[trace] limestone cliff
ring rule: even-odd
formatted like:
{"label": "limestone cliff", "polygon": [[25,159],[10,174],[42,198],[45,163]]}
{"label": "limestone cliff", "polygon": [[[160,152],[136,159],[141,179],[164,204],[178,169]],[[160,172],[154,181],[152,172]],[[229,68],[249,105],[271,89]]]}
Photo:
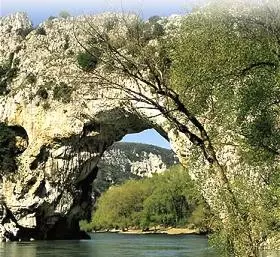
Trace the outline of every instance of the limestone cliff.
{"label": "limestone cliff", "polygon": [[115,143],[105,151],[98,165],[99,171],[97,177],[94,181],[93,185],[94,189],[98,193],[104,192],[107,189],[112,185],[119,184],[129,179],[138,179],[144,177],[149,177],[153,174],[163,172],[172,165],[178,163],[178,160],[173,152],[170,150],[152,145],[136,143],[119,142]]}
{"label": "limestone cliff", "polygon": [[0,95],[0,122],[4,124],[15,131],[15,137],[22,150],[16,155],[17,169],[12,172],[8,172],[1,177],[1,193],[2,197],[0,234],[4,237],[13,240],[34,238],[39,239],[65,239],[85,237],[85,235],[79,232],[78,221],[89,216],[93,199],[91,184],[97,173],[97,165],[104,152],[113,142],[118,141],[126,134],[154,127],[158,132],[167,137],[167,131],[171,134],[170,128],[163,118],[149,119],[150,109],[138,111],[136,104],[122,100],[121,93],[102,89],[96,91],[93,86],[98,86],[90,74],[86,74],[77,66],[76,55],[82,48],[77,39],[81,42],[86,41],[88,36],[86,28],[89,21],[102,26],[110,14],[96,16],[49,20],[41,24],[37,28],[33,28],[30,21],[25,14],[18,13],[7,17],[0,17],[0,62],[1,68]]}
{"label": "limestone cliff", "polygon": [[[37,28],[33,28],[30,21],[25,14],[17,14],[0,18],[0,123],[12,132],[12,143],[6,152],[14,153],[15,168],[1,174],[0,235],[11,240],[83,238],[87,236],[79,231],[78,221],[89,217],[94,199],[92,192],[92,183],[98,173],[98,164],[104,153],[114,142],[119,141],[127,134],[139,132],[152,127],[170,141],[173,150],[182,164],[187,167],[192,157],[193,165],[189,168],[193,178],[202,180],[201,189],[206,199],[216,210],[223,209],[223,197],[216,199],[220,194],[219,190],[222,185],[201,153],[190,142],[187,134],[181,130],[145,103],[135,100],[127,99],[122,91],[100,85],[90,72],[86,72],[77,65],[77,54],[84,50],[83,46],[90,38],[91,23],[102,28],[108,26],[107,21],[118,16],[110,14],[53,19],[40,24]],[[257,169],[251,170],[246,166],[240,167],[238,150],[233,139],[232,131],[225,131],[221,128],[215,142],[217,146],[216,152],[220,163],[227,171],[228,178],[238,177],[239,173],[255,174]],[[119,81],[122,87],[142,90],[147,97],[154,98],[164,106],[164,100],[150,90],[143,90],[129,81]],[[172,16],[163,20],[166,33],[172,33],[180,23],[180,17]],[[177,119],[195,134],[197,130],[186,118],[178,113]],[[256,175],[251,187],[259,183]],[[202,117],[207,128],[208,117]],[[139,164],[133,164],[135,173]],[[120,24],[118,34],[123,32]]]}

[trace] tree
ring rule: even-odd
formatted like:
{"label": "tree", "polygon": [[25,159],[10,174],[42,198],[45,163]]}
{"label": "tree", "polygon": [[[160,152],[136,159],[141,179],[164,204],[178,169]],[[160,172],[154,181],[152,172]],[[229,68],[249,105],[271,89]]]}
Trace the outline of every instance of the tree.
{"label": "tree", "polygon": [[[115,228],[123,229],[136,228],[148,229],[154,226],[185,226],[189,223],[188,218],[198,212],[200,216],[196,218],[192,225],[198,225],[197,228],[208,228],[205,214],[207,207],[198,191],[191,180],[187,170],[180,165],[176,165],[161,174],[155,175],[151,178],[145,178],[141,180],[129,180],[121,185],[112,187],[102,194],[97,203],[96,210],[93,211],[91,224],[83,221],[80,224],[84,230],[105,230]],[[196,208],[199,204],[199,209]]]}
{"label": "tree", "polygon": [[132,226],[140,226],[141,214],[142,209],[143,211],[143,202],[145,198],[149,195],[152,189],[151,185],[142,181],[131,181],[133,180],[127,182],[121,186],[114,186],[104,193],[97,203],[97,210],[93,213],[92,222],[92,227],[97,230],[104,229],[121,228],[119,229],[125,230]]}
{"label": "tree", "polygon": [[199,199],[202,197],[198,193],[191,180],[187,170],[180,165],[176,165],[169,169],[162,175],[154,176],[152,179],[154,184],[156,185],[152,193],[144,202],[144,216],[142,221],[143,223],[143,227],[147,226],[148,227],[152,225],[158,225],[171,226],[186,225],[188,218],[194,210],[196,206],[197,199]]}
{"label": "tree", "polygon": [[[177,28],[173,34],[165,34],[164,29],[160,34],[153,35],[153,26],[149,26],[151,21],[145,22],[136,17],[130,17],[126,20],[120,19],[107,31],[90,25],[92,38],[83,49],[97,58],[89,49],[100,49],[96,68],[90,71],[93,78],[98,80],[100,85],[104,88],[120,90],[127,100],[144,104],[146,108],[155,109],[155,115],[161,115],[172,125],[173,129],[189,140],[193,146],[189,151],[194,152],[192,161],[204,169],[203,176],[212,182],[212,198],[205,192],[212,207],[222,214],[221,229],[229,250],[236,256],[257,256],[259,247],[269,233],[264,229],[266,235],[261,234],[256,226],[259,220],[250,207],[255,199],[262,200],[260,208],[265,217],[268,210],[262,205],[268,186],[261,186],[260,193],[251,198],[244,199],[238,192],[238,186],[234,187],[234,175],[229,180],[229,174],[235,174],[237,168],[246,175],[242,178],[246,181],[251,174],[262,169],[264,159],[266,166],[270,162],[275,166],[279,151],[279,36],[280,27],[278,22],[279,6],[277,4],[246,9],[240,13],[236,7],[227,9],[221,7],[214,10],[211,6],[188,15],[183,19],[181,28]],[[238,160],[234,167],[226,164],[221,156],[225,147],[234,147]],[[276,169],[272,168],[264,174],[258,171],[258,178],[264,185]],[[262,156],[261,161],[255,162],[249,161]],[[161,22],[152,20],[152,22],[162,26]],[[123,28],[122,33],[117,33],[119,27]],[[248,192],[252,187],[248,186],[244,192]],[[206,181],[197,181],[201,184]]]}

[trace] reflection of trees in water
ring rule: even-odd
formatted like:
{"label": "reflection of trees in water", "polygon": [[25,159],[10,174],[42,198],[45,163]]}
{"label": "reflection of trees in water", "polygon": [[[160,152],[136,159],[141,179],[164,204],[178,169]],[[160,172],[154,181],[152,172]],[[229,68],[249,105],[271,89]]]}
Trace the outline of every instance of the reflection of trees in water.
{"label": "reflection of trees in water", "polygon": [[37,251],[38,243],[28,242],[13,242],[9,243],[1,243],[0,246],[0,256],[7,257],[36,257],[40,255],[37,255]]}
{"label": "reflection of trees in water", "polygon": [[148,235],[129,235],[109,233],[97,233],[92,235],[93,240],[81,241],[45,241],[23,242],[4,243],[0,244],[0,256],[3,257],[116,257],[125,256],[129,257],[134,256],[145,256],[156,257],[160,256],[164,257],[171,256],[177,257],[181,256],[190,257],[218,257],[211,249],[207,249],[207,238],[200,236],[186,236]]}

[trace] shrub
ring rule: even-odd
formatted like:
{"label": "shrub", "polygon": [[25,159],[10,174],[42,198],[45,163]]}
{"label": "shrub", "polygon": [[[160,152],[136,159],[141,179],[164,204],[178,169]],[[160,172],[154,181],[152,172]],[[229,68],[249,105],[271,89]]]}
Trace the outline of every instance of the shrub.
{"label": "shrub", "polygon": [[100,54],[97,48],[92,51],[86,52],[88,51],[78,53],[77,57],[77,61],[80,67],[85,71],[89,71],[94,70],[97,66],[99,60]]}
{"label": "shrub", "polygon": [[12,68],[12,62],[10,61],[5,63],[1,65],[0,66],[0,95],[4,95],[9,93],[9,90],[7,89],[8,85],[8,83],[12,81],[12,80],[17,74],[18,69],[16,67]]}
{"label": "shrub", "polygon": [[148,20],[150,23],[155,23],[159,21],[161,19],[160,16],[156,15],[155,15],[153,17],[152,15],[149,19],[148,17]]}
{"label": "shrub", "polygon": [[14,57],[13,65],[17,67],[20,63],[20,60],[17,56],[15,59]]}
{"label": "shrub", "polygon": [[51,107],[49,103],[47,102],[45,102],[42,104],[42,108],[45,110],[49,110]]}
{"label": "shrub", "polygon": [[164,29],[162,25],[154,21],[153,21],[145,24],[145,27],[143,33],[145,34],[143,35],[145,40],[148,41],[154,39],[156,39],[164,35]]}
{"label": "shrub", "polygon": [[41,98],[43,99],[47,99],[48,97],[48,91],[43,87],[41,87],[37,90],[36,95],[37,95]]}
{"label": "shrub", "polygon": [[105,21],[107,22],[104,23],[104,27],[107,32],[113,30],[116,26],[118,22],[118,18],[116,17],[112,17],[114,18],[111,18]]}
{"label": "shrub", "polygon": [[53,97],[55,100],[62,101],[64,103],[69,103],[71,99],[71,95],[73,91],[73,88],[72,88],[65,83],[64,82],[60,82],[60,84],[55,86],[53,90]]}
{"label": "shrub", "polygon": [[16,148],[15,134],[14,131],[9,128],[6,124],[2,123],[0,123],[0,174],[2,175],[7,173],[16,171],[17,167],[16,162],[14,156],[15,156]]}
{"label": "shrub", "polygon": [[26,80],[28,84],[35,84],[37,80],[36,76],[32,73],[30,73],[26,76]]}
{"label": "shrub", "polygon": [[46,30],[42,27],[38,27],[36,30],[36,34],[39,35],[46,35]]}
{"label": "shrub", "polygon": [[65,36],[65,40],[64,47],[63,45],[64,50],[67,50],[69,48],[69,44],[70,40],[69,35],[67,35]]}
{"label": "shrub", "polygon": [[[147,178],[140,180],[129,180],[121,185],[113,186],[100,196],[97,202],[96,210],[93,213],[91,224],[84,222],[80,224],[83,229],[88,230],[92,229],[97,230],[104,229],[117,228],[126,229],[130,227],[135,227],[145,229],[158,225],[171,226],[184,226],[188,223],[187,219],[190,218],[192,225],[204,231],[208,231],[209,227],[209,220],[211,216],[204,201],[191,180],[187,171],[178,165],[170,168],[169,170],[162,174],[155,175],[151,178]],[[197,215],[195,220],[193,215]]]}
{"label": "shrub", "polygon": [[24,29],[22,28],[20,28],[16,30],[16,34],[24,38],[33,30],[32,28],[28,28]]}

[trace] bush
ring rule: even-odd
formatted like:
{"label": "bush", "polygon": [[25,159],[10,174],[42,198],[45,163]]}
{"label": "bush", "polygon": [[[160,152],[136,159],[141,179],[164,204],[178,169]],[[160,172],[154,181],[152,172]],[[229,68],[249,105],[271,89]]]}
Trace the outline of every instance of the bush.
{"label": "bush", "polygon": [[44,28],[42,27],[38,27],[36,30],[36,34],[39,35],[46,35],[46,32]]}
{"label": "bush", "polygon": [[48,21],[49,21],[53,20],[57,18],[56,16],[50,16],[48,17]]}
{"label": "bush", "polygon": [[28,84],[35,84],[37,80],[36,76],[32,73],[30,73],[26,76],[26,80]]}
{"label": "bush", "polygon": [[16,63],[13,65],[16,66],[12,68],[12,61],[10,61],[5,63],[1,65],[0,66],[0,95],[4,95],[9,93],[8,87],[8,83],[12,81],[12,80],[17,74],[18,69]]}
{"label": "bush", "polygon": [[150,16],[152,17],[148,18],[148,20],[150,23],[154,23],[158,22],[161,18],[161,17],[157,15],[153,15],[155,16]]}
{"label": "bush", "polygon": [[15,159],[16,145],[15,136],[16,136],[14,131],[9,128],[6,124],[2,123],[0,123],[0,175],[16,171],[17,167]]}
{"label": "bush", "polygon": [[100,54],[96,48],[95,51],[83,52],[78,53],[77,57],[77,61],[80,67],[85,71],[89,71],[94,70],[97,66],[99,60]]}
{"label": "bush", "polygon": [[49,110],[51,107],[49,103],[47,102],[46,102],[42,104],[42,108],[45,110]]}
{"label": "bush", "polygon": [[28,28],[24,29],[22,28],[20,28],[16,30],[16,34],[24,38],[33,30],[32,28]]}
{"label": "bush", "polygon": [[67,50],[69,47],[70,38],[69,35],[66,35],[65,38],[65,43],[63,47],[64,50]]}
{"label": "bush", "polygon": [[60,82],[60,84],[55,86],[53,90],[53,98],[56,100],[62,101],[64,103],[69,103],[71,99],[71,95],[73,91],[73,88],[72,88],[65,83],[64,82]]}
{"label": "bush", "polygon": [[37,95],[42,99],[46,100],[48,97],[48,91],[43,87],[41,87],[37,90],[36,95]]}
{"label": "bush", "polygon": [[82,225],[88,229],[99,230],[117,228],[126,229],[132,227],[146,229],[150,227],[161,225],[168,226],[186,226],[189,217],[198,213],[199,215],[196,219],[192,219],[198,227],[202,226],[203,231],[209,228],[206,217],[212,216],[205,210],[206,206],[198,192],[194,186],[189,176],[187,171],[180,166],[174,166],[163,174],[157,175],[151,178],[147,178],[140,180],[130,180],[119,186],[114,186],[101,195],[97,203],[97,209],[93,213],[92,220],[90,224]]}

